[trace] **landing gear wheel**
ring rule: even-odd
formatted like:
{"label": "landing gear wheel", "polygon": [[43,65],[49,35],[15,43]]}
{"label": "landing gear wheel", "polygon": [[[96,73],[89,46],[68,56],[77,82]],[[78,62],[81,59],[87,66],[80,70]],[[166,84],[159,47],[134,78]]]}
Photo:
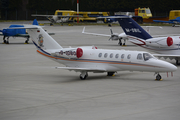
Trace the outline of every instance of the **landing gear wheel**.
{"label": "landing gear wheel", "polygon": [[162,78],[160,74],[157,74],[156,79],[158,81],[163,80],[160,78]]}
{"label": "landing gear wheel", "polygon": [[114,73],[116,72],[107,72],[107,76],[114,76]]}
{"label": "landing gear wheel", "polygon": [[123,43],[123,46],[125,46],[125,43]]}
{"label": "landing gear wheel", "polygon": [[5,45],[7,41],[5,40],[3,42]]}
{"label": "landing gear wheel", "polygon": [[6,44],[9,44],[9,41],[6,41]]}
{"label": "landing gear wheel", "polygon": [[88,76],[88,73],[85,73],[85,76],[82,72],[82,74],[80,74],[80,78],[81,80],[85,80]]}
{"label": "landing gear wheel", "polygon": [[25,42],[25,44],[29,44],[27,39]]}
{"label": "landing gear wheel", "polygon": [[122,45],[121,39],[122,39],[121,37],[119,40],[119,43],[118,43],[121,47]]}
{"label": "landing gear wheel", "polygon": [[176,60],[176,65],[180,65],[179,60]]}

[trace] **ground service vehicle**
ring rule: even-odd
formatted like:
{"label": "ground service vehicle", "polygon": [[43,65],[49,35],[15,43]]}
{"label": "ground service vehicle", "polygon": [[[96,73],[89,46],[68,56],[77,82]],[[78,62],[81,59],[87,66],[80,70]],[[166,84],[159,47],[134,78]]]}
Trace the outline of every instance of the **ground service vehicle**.
{"label": "ground service vehicle", "polygon": [[[142,8],[138,7],[140,8],[136,8],[134,12],[128,12],[128,14],[132,16],[133,19],[137,22],[142,24],[143,23],[150,23],[154,21],[152,20],[168,20],[168,17],[166,16],[152,16],[151,10],[148,8]],[[126,12],[120,12],[118,13],[114,13],[117,15],[124,15],[122,14]]]}
{"label": "ground service vehicle", "polygon": [[[85,21],[90,22],[97,22],[97,17],[104,16],[109,16],[109,13],[107,12],[81,12],[80,10],[79,15],[83,17],[79,17],[79,21],[81,22]],[[56,10],[55,13],[55,15],[61,15],[65,16],[72,15],[77,15],[77,12],[76,11],[66,10]],[[77,21],[77,17],[70,17],[69,20]],[[104,22],[106,22],[106,19],[103,19]]]}

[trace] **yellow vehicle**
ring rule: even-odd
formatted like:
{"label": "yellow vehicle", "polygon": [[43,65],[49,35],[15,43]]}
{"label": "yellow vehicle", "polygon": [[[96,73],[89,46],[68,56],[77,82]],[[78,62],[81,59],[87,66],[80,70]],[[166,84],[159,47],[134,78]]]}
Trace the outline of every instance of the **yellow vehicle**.
{"label": "yellow vehicle", "polygon": [[149,8],[139,8],[141,7],[135,9],[135,16],[140,16],[144,19],[145,18],[146,19],[153,16],[152,15],[152,14]]}
{"label": "yellow vehicle", "polygon": [[176,17],[180,17],[180,10],[171,10],[169,14],[169,20],[172,20],[178,18]]}
{"label": "yellow vehicle", "polygon": [[[109,13],[107,12],[81,12],[80,10],[79,15],[83,17],[79,17],[79,21],[82,21],[80,22],[85,21],[96,22],[97,21],[97,17],[102,16],[109,16]],[[55,13],[55,15],[61,15],[66,16],[71,15],[69,16],[73,15],[77,15],[77,12],[76,11],[66,10],[56,10]],[[70,17],[69,20],[77,21],[77,17]],[[104,22],[107,22],[105,20],[107,19],[104,19]]]}

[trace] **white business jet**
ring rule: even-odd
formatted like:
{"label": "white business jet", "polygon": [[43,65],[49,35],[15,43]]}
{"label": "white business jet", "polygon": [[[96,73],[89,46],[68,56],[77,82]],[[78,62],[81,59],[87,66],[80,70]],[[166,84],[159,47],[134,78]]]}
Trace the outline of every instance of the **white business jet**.
{"label": "white business jet", "polygon": [[140,26],[131,18],[127,16],[119,16],[115,18],[117,18],[119,23],[124,31],[128,37],[130,42],[131,42],[137,45],[142,47],[153,51],[160,54],[154,54],[155,56],[167,58],[174,59],[176,60],[176,64],[179,65],[180,57],[180,36],[176,36],[162,37],[156,37],[154,38]]}
{"label": "white business jet", "polygon": [[[124,47],[127,39],[128,41],[128,38],[126,34],[124,33],[119,33],[121,34],[115,33],[114,34],[111,28],[110,29],[111,34],[109,35],[105,34],[101,34],[95,33],[85,32],[85,28],[84,26],[82,33],[85,34],[93,35],[100,36],[110,37],[109,40],[115,41],[119,40],[119,43],[118,43],[121,47],[123,45]],[[122,40],[124,40],[124,43],[122,43]]]}
{"label": "white business jet", "polygon": [[73,48],[69,47],[70,48],[64,48],[57,43],[48,33],[44,31],[41,26],[37,26],[27,25],[25,26],[26,28],[28,33],[32,39],[32,40],[34,44],[37,48],[37,52],[42,55],[51,59],[57,62],[65,65],[67,67],[56,67],[59,68],[69,70],[73,70],[81,73],[79,78],[85,80],[88,76],[88,72],[92,72],[96,73],[107,72],[107,75],[110,76],[114,75],[115,72],[120,71],[141,71],[154,72],[157,74],[156,78],[157,80],[161,80],[161,75],[158,73],[163,72],[172,72],[176,70],[178,68],[170,63],[160,60],[156,58],[148,52],[138,51],[113,50],[103,49],[97,49],[96,47],[92,46],[77,47]]}

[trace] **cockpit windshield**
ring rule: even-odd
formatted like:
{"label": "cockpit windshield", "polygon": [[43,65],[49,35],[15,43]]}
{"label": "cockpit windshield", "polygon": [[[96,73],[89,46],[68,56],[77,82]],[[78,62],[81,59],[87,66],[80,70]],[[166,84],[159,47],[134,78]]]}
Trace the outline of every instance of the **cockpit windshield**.
{"label": "cockpit windshield", "polygon": [[154,58],[151,54],[147,53],[143,53],[144,60],[146,61],[152,58]]}
{"label": "cockpit windshield", "polygon": [[146,9],[146,14],[151,14],[151,13],[150,9]]}

